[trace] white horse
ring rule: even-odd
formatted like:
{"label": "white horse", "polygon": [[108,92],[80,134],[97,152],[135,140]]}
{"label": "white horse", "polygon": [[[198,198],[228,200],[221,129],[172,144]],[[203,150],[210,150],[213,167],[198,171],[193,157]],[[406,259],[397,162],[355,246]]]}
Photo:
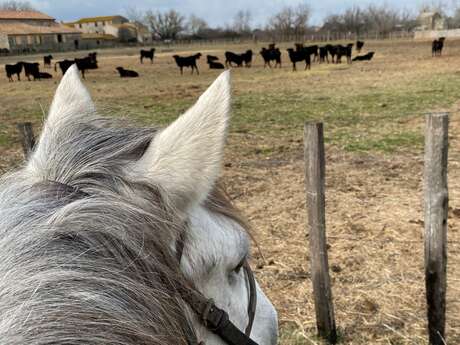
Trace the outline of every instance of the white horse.
{"label": "white horse", "polygon": [[98,117],[89,94],[79,79],[77,67],[73,66],[64,76],[58,88],[36,148],[22,169],[2,177],[0,183],[0,343],[5,344],[199,344],[245,344],[274,345],[277,340],[277,313],[254,279],[247,263],[250,249],[250,241],[241,217],[216,185],[220,170],[229,119],[231,96],[229,72],[224,72],[187,112],[163,130],[115,127],[109,120]]}

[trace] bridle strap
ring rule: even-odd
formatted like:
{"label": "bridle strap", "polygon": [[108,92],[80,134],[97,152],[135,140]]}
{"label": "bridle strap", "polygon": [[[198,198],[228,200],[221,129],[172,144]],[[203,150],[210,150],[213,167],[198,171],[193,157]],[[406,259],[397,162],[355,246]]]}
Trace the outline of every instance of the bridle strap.
{"label": "bridle strap", "polygon": [[248,337],[250,337],[255,317],[256,310],[257,304],[257,289],[254,274],[250,267],[250,266],[247,260],[245,260],[243,265],[247,278],[249,286],[249,291],[248,314],[248,324],[246,328],[245,333]]}
{"label": "bridle strap", "polygon": [[217,335],[229,345],[259,345],[249,337],[253,326],[256,304],[254,297],[256,293],[252,286],[255,288],[255,282],[253,274],[249,267],[249,265],[246,261],[244,267],[248,276],[250,288],[251,289],[248,310],[249,322],[245,334],[230,321],[228,313],[224,310],[217,307],[212,299],[207,299],[200,293],[193,289],[188,289],[182,293],[182,297],[184,300],[198,316],[203,324],[208,330]]}
{"label": "bridle strap", "polygon": [[[228,313],[216,306],[213,300],[205,297],[191,285],[180,292],[182,298],[191,308],[206,328],[213,333],[217,335],[229,345],[259,345],[250,338],[251,333],[255,317],[257,302],[257,289],[254,275],[246,259],[243,264],[247,279],[249,291],[248,312],[248,324],[244,333],[230,321]],[[176,242],[176,255],[179,265],[183,254],[186,238],[186,232],[182,230]],[[190,345],[198,344],[195,338],[193,341],[188,341]]]}

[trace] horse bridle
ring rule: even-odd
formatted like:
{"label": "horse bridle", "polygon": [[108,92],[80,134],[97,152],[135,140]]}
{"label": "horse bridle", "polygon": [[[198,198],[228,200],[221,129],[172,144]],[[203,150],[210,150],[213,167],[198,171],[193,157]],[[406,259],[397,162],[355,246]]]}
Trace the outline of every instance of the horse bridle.
{"label": "horse bridle", "polygon": [[[248,324],[244,332],[238,329],[229,318],[228,313],[216,306],[214,301],[205,297],[201,293],[191,286],[186,289],[179,290],[181,297],[190,307],[202,323],[208,330],[217,335],[229,345],[259,345],[250,338],[251,333],[255,317],[257,300],[257,292],[255,278],[247,260],[244,260],[243,266],[249,287]],[[55,194],[58,198],[74,194],[78,196],[85,197],[89,194],[73,186],[58,182],[52,181],[47,182],[55,186]],[[183,254],[186,233],[183,229],[176,243],[176,253],[179,266]],[[195,337],[187,339],[189,345],[205,345],[204,342],[199,342]]]}
{"label": "horse bridle", "polygon": [[[204,296],[194,288],[190,288],[185,291],[181,292],[182,298],[190,307],[202,323],[208,330],[217,335],[229,345],[259,345],[250,338],[255,316],[257,300],[257,295],[255,278],[247,260],[244,260],[243,266],[249,287],[249,292],[248,315],[249,320],[244,333],[233,324],[229,317],[228,313],[224,310],[217,307],[213,299],[209,299]],[[185,243],[185,231],[183,231],[176,244],[176,253],[179,264],[181,260]],[[189,345],[204,345],[204,342],[198,343],[197,339],[188,339]]]}

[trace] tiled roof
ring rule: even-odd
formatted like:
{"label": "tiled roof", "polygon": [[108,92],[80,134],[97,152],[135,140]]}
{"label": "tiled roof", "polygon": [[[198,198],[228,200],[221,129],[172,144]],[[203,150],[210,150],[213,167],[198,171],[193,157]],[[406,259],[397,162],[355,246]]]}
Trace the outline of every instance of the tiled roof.
{"label": "tiled roof", "polygon": [[68,24],[79,24],[96,22],[107,21],[113,20],[118,18],[127,19],[119,15],[115,15],[111,16],[102,16],[94,17],[82,18],[74,22]]}
{"label": "tiled roof", "polygon": [[44,26],[32,25],[21,23],[15,23],[13,24],[0,24],[0,33],[5,33],[10,35],[33,34],[51,34],[82,33],[79,30],[62,25],[58,24],[50,26]]}
{"label": "tiled roof", "polygon": [[4,10],[0,10],[0,19],[11,19],[9,20],[20,19],[47,20],[53,20],[55,19],[43,13],[36,11],[16,11]]}

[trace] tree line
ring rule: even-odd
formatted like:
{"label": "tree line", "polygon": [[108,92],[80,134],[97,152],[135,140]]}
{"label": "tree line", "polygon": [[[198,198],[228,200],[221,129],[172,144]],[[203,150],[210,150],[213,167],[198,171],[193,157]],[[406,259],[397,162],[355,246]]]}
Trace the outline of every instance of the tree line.
{"label": "tree line", "polygon": [[[327,16],[323,21],[322,25],[316,26],[311,25],[312,8],[307,4],[302,4],[295,6],[286,6],[267,19],[264,25],[253,25],[253,18],[250,10],[239,10],[229,22],[219,27],[211,27],[206,20],[195,15],[186,16],[175,10],[163,11],[142,11],[133,7],[127,9],[125,14],[131,21],[141,23],[147,26],[155,39],[161,40],[192,39],[210,39],[248,37],[255,38],[259,37],[276,39],[282,37],[294,39],[300,39],[309,34],[353,34],[359,36],[368,33],[373,33],[384,35],[397,31],[413,31],[419,24],[417,19],[420,12],[439,12],[444,16],[448,28],[460,28],[460,5],[450,5],[457,8],[453,10],[442,1],[430,0],[433,2],[420,6],[419,12],[395,9],[385,5],[378,5],[372,4],[364,6],[351,5],[342,12]],[[0,3],[0,9],[21,11],[34,9],[29,1],[8,0]],[[450,10],[451,15],[446,15]]]}

